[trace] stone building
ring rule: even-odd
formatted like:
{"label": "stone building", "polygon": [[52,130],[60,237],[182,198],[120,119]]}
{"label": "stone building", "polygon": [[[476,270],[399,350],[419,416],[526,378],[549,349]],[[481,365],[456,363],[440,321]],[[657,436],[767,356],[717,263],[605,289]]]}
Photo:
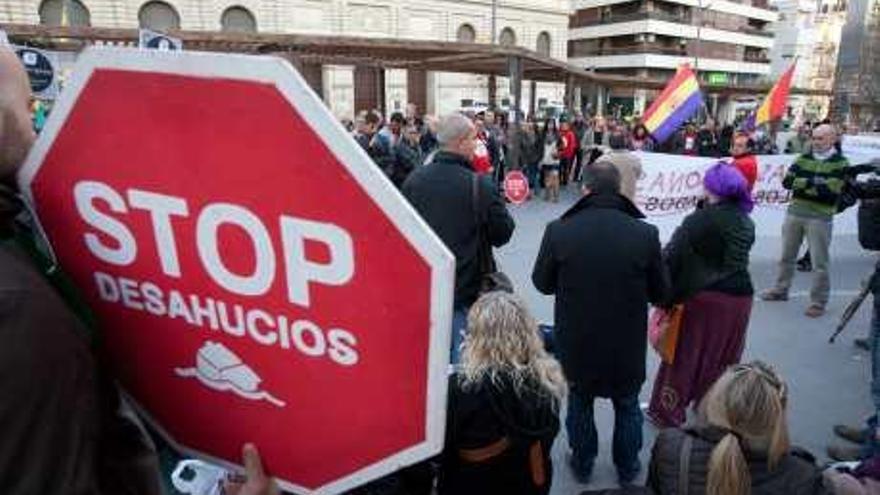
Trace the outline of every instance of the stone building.
{"label": "stone building", "polygon": [[[566,56],[570,4],[568,0],[497,0],[497,8],[493,9],[492,0],[453,1],[449,0],[76,0],[0,0],[0,23],[67,25],[86,25],[102,27],[133,28],[142,27],[160,31],[184,30],[295,33],[492,43],[493,10],[498,43],[521,46],[564,60]],[[423,77],[426,84],[408,85],[407,71],[389,69],[385,74],[385,105],[389,111],[404,110],[409,99],[408,86],[426,87],[427,95],[422,95],[428,113],[444,113],[463,107],[478,106],[488,102],[487,80],[485,76],[432,72]],[[377,80],[349,66],[325,66],[321,74],[324,97],[337,116],[350,116],[360,109],[354,95],[354,84]],[[541,82],[536,91],[538,105],[551,105],[563,99],[564,85]],[[498,78],[497,97],[502,108],[509,101],[506,81]],[[530,98],[530,84],[524,84],[524,110]]]}

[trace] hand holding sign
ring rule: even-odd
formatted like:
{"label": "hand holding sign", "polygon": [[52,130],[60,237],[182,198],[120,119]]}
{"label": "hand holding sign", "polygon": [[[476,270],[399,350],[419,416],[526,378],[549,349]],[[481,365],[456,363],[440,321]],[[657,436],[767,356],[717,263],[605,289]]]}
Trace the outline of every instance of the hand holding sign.
{"label": "hand holding sign", "polygon": [[256,448],[253,444],[246,444],[243,448],[242,456],[245,469],[245,482],[241,483],[233,481],[225,481],[223,488],[223,495],[279,495],[280,491],[276,483],[265,474],[259,454]]}

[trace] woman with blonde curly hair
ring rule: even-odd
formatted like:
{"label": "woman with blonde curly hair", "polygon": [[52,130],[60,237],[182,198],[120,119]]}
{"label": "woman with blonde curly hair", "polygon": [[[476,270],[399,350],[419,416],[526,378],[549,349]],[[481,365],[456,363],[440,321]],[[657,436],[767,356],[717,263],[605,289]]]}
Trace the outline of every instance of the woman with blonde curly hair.
{"label": "woman with blonde curly hair", "polygon": [[471,308],[468,319],[468,334],[465,339],[460,367],[450,378],[446,446],[439,486],[441,494],[546,494],[550,490],[552,471],[550,451],[559,429],[559,406],[566,387],[560,365],[544,350],[537,323],[518,296],[502,292],[492,292],[481,297]]}
{"label": "woman with blonde curly hair", "polygon": [[658,495],[690,494],[737,495],[763,494],[816,495],[831,493],[824,484],[821,471],[815,466],[809,455],[791,449],[786,418],[788,390],[785,383],[771,367],[760,361],[732,366],[719,378],[706,395],[700,407],[699,418],[695,426],[662,430],[653,449],[647,485]]}

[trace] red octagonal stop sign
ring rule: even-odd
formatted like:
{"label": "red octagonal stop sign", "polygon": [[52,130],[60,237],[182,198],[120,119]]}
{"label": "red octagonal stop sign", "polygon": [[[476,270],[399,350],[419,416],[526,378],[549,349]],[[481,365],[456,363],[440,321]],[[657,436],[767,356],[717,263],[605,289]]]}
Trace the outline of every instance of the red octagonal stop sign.
{"label": "red octagonal stop sign", "polygon": [[86,51],[19,178],[22,190],[28,194],[61,266],[71,275],[98,317],[110,358],[123,387],[153,423],[179,448],[215,461],[238,464],[242,442],[251,441],[259,447],[268,469],[286,488],[302,492],[336,493],[437,453],[442,449],[454,262],[452,256],[286,62],[274,58],[107,49]]}

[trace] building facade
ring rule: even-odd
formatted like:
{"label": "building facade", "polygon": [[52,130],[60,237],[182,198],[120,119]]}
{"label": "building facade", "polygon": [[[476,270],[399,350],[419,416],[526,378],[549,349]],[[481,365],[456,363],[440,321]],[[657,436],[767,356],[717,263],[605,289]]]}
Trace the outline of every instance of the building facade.
{"label": "building facade", "polygon": [[[771,79],[777,80],[792,64],[796,64],[791,86],[801,88],[811,88],[813,80],[812,74],[814,69],[813,53],[817,39],[815,21],[818,5],[817,0],[780,0],[774,4],[779,16],[772,28],[775,34],[774,45],[770,52],[771,68]],[[788,117],[796,125],[806,121],[811,121],[824,117],[828,104],[828,98],[824,97],[820,99],[803,95],[790,95],[788,103]]]}
{"label": "building facade", "polygon": [[[0,0],[0,23],[87,25],[103,27],[132,28],[142,27],[162,31],[178,29],[189,30],[282,33],[302,33],[492,43],[493,8],[490,0],[218,0]],[[566,59],[569,10],[569,0],[499,0],[494,16],[498,42],[529,48],[559,59]],[[445,113],[459,108],[488,102],[487,77],[444,73],[427,73],[426,112]],[[351,66],[325,66],[322,73],[324,98],[336,115],[350,117],[357,111],[353,87],[358,75]],[[387,70],[385,76],[386,108],[390,111],[405,109],[408,99],[406,70]],[[537,88],[537,101],[549,103],[562,100],[565,86],[540,83]],[[499,78],[497,96],[502,103],[508,99],[508,84]],[[529,103],[529,84],[524,86],[523,102]]]}
{"label": "building facade", "polygon": [[[828,91],[834,90],[838,55],[840,51],[842,31],[847,19],[848,0],[819,0],[814,24],[815,42],[813,49],[809,88]],[[811,100],[818,106],[818,117],[823,118],[830,116],[831,110],[831,99],[824,97]]]}
{"label": "building facade", "polygon": [[880,131],[880,0],[851,0],[842,34],[835,77],[834,106],[834,118],[862,131]]}
{"label": "building facade", "polygon": [[[709,88],[714,84],[748,84],[767,78],[770,73],[769,51],[773,45],[773,34],[769,26],[777,20],[777,14],[762,0],[574,0],[575,13],[571,16],[569,35],[569,62],[597,72],[663,79],[669,79],[680,64],[688,63],[697,70],[703,86]],[[609,102],[618,102],[639,114],[643,112],[647,102],[653,95],[643,90],[631,90],[610,94]],[[716,99],[712,104],[714,113],[720,113]]]}

